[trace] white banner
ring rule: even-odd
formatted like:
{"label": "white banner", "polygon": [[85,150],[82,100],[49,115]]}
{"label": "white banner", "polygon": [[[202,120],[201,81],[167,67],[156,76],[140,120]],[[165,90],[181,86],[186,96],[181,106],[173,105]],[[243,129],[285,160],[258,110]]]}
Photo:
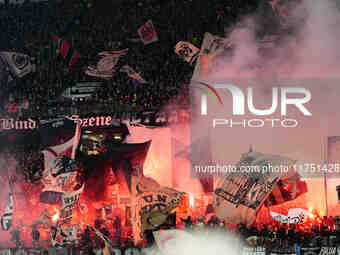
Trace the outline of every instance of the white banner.
{"label": "white banner", "polygon": [[270,215],[277,221],[282,223],[295,224],[303,224],[307,218],[308,216],[308,211],[300,208],[292,208],[294,209],[289,209],[288,214],[287,216],[282,214],[277,213],[272,211],[270,211]]}

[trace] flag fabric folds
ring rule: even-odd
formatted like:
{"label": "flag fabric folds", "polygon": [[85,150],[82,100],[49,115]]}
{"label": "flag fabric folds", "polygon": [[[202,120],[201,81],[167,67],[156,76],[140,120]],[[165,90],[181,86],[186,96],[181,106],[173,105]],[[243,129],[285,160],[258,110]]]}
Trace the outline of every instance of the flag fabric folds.
{"label": "flag fabric folds", "polygon": [[61,202],[61,197],[63,193],[68,191],[72,189],[75,183],[76,173],[76,164],[74,158],[75,150],[79,143],[81,133],[80,122],[78,122],[76,128],[74,136],[66,142],[58,145],[48,147],[42,151],[44,158],[44,168],[42,182],[44,186],[43,191],[39,200],[44,203],[55,204]]}
{"label": "flag fabric folds", "polygon": [[15,52],[0,52],[0,57],[4,63],[6,63],[10,72],[11,76],[20,78],[33,71],[33,66],[28,55],[23,54]]}
{"label": "flag fabric folds", "polygon": [[284,215],[276,212],[270,211],[270,215],[277,221],[282,223],[295,224],[303,224],[307,218],[309,213],[307,212],[309,211],[299,208],[292,208],[288,210],[288,215]]}
{"label": "flag fabric folds", "polygon": [[215,57],[222,53],[224,49],[230,47],[231,43],[232,42],[228,41],[224,38],[219,37],[207,32],[204,36],[203,42],[199,54],[199,58],[196,62],[194,73],[192,77],[192,80],[198,80],[200,76],[208,75],[210,73],[211,69],[212,63]]}
{"label": "flag fabric folds", "polygon": [[68,67],[72,67],[74,65],[78,62],[81,55],[80,54],[78,51],[72,48],[67,40],[64,40],[60,38],[56,35],[53,35],[53,39],[57,42],[57,47],[60,51],[61,56],[64,58]]}
{"label": "flag fabric folds", "polygon": [[141,39],[145,46],[146,45],[155,42],[159,41],[157,33],[154,27],[152,20],[148,20],[147,22],[138,29],[138,33]]}
{"label": "flag fabric folds", "polygon": [[192,65],[194,63],[198,56],[200,51],[200,49],[196,47],[192,44],[188,42],[182,41],[181,41],[177,43],[175,47],[175,53],[182,57],[185,61]]}
{"label": "flag fabric folds", "polygon": [[143,232],[146,230],[151,230],[156,228],[165,222],[168,216],[174,208],[175,209],[181,202],[183,197],[183,193],[171,188],[161,186],[153,179],[142,176],[132,176],[131,192],[132,196],[131,203],[132,213],[134,240],[136,244],[143,239]]}
{"label": "flag fabric folds", "polygon": [[306,182],[301,180],[300,175],[296,174],[291,177],[289,177],[281,178],[278,182],[274,187],[272,191],[268,196],[264,203],[264,205],[268,207],[271,206],[278,205],[295,199],[308,191]]}
{"label": "flag fabric folds", "polygon": [[[239,171],[227,175],[215,191],[213,197],[213,204],[217,217],[235,224],[242,222],[245,223],[251,223],[256,219],[256,214],[281,178],[285,177],[285,173],[281,171],[276,172],[272,171],[265,172],[261,171],[248,173]],[[296,161],[291,159],[275,155],[266,154],[255,152],[251,150],[247,153],[243,154],[239,163],[238,164],[238,168],[243,166],[261,169],[270,165],[273,167],[280,166],[289,169]]]}
{"label": "flag fabric folds", "polygon": [[44,120],[40,120],[39,123],[40,145],[41,143],[42,148],[46,148],[49,147],[54,146],[59,143],[60,137],[67,136],[69,135],[70,137],[74,135],[74,130],[76,129],[76,125],[75,121],[67,118],[55,118],[57,119]]}
{"label": "flag fabric folds", "polygon": [[128,48],[123,50],[115,51],[105,51],[98,53],[98,57],[99,59],[96,66],[87,66],[85,69],[85,73],[90,76],[93,76],[103,78],[109,78],[113,77],[116,73],[115,68],[121,56],[125,56],[128,52]]}
{"label": "flag fabric folds", "polygon": [[131,67],[128,65],[124,65],[120,70],[120,72],[124,72],[131,78],[137,81],[138,83],[145,84],[147,83],[142,76],[138,73]]}

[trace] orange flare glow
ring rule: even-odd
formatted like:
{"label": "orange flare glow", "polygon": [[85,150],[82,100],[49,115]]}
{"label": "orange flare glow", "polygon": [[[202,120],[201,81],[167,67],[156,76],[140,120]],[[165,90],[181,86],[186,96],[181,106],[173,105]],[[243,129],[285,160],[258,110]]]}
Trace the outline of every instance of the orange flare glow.
{"label": "orange flare glow", "polygon": [[57,209],[56,213],[52,216],[52,221],[55,222],[59,219],[59,212]]}

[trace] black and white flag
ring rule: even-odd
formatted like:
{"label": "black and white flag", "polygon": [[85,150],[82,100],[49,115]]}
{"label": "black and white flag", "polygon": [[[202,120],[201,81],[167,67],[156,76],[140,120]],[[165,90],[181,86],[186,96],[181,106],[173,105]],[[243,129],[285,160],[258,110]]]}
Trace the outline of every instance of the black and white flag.
{"label": "black and white flag", "polygon": [[13,194],[11,193],[9,193],[9,200],[7,205],[2,215],[1,220],[1,226],[2,230],[7,231],[11,228],[12,224],[13,212],[14,207]]}
{"label": "black and white flag", "polygon": [[23,54],[15,52],[0,52],[0,57],[3,61],[7,63],[10,72],[12,76],[20,78],[33,71],[33,66],[28,55]]}

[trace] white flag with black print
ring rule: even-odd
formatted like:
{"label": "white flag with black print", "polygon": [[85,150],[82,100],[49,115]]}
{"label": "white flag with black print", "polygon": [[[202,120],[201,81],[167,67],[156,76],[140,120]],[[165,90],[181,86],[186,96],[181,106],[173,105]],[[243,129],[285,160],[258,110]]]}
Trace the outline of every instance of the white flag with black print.
{"label": "white flag with black print", "polygon": [[7,206],[6,206],[1,218],[1,226],[2,230],[7,231],[11,228],[12,224],[13,213],[14,205],[13,196],[12,192],[10,193],[9,194],[9,200]]}
{"label": "white flag with black print", "polygon": [[77,175],[76,170],[76,165],[75,156],[76,150],[79,144],[81,133],[80,121],[78,122],[76,128],[74,137],[66,142],[62,144],[46,148],[42,152],[44,156],[44,167],[43,176],[41,181],[44,186],[43,191],[40,198],[40,202],[51,204],[57,204],[61,198],[61,197],[64,192],[68,192],[73,189],[76,184],[75,180]]}

